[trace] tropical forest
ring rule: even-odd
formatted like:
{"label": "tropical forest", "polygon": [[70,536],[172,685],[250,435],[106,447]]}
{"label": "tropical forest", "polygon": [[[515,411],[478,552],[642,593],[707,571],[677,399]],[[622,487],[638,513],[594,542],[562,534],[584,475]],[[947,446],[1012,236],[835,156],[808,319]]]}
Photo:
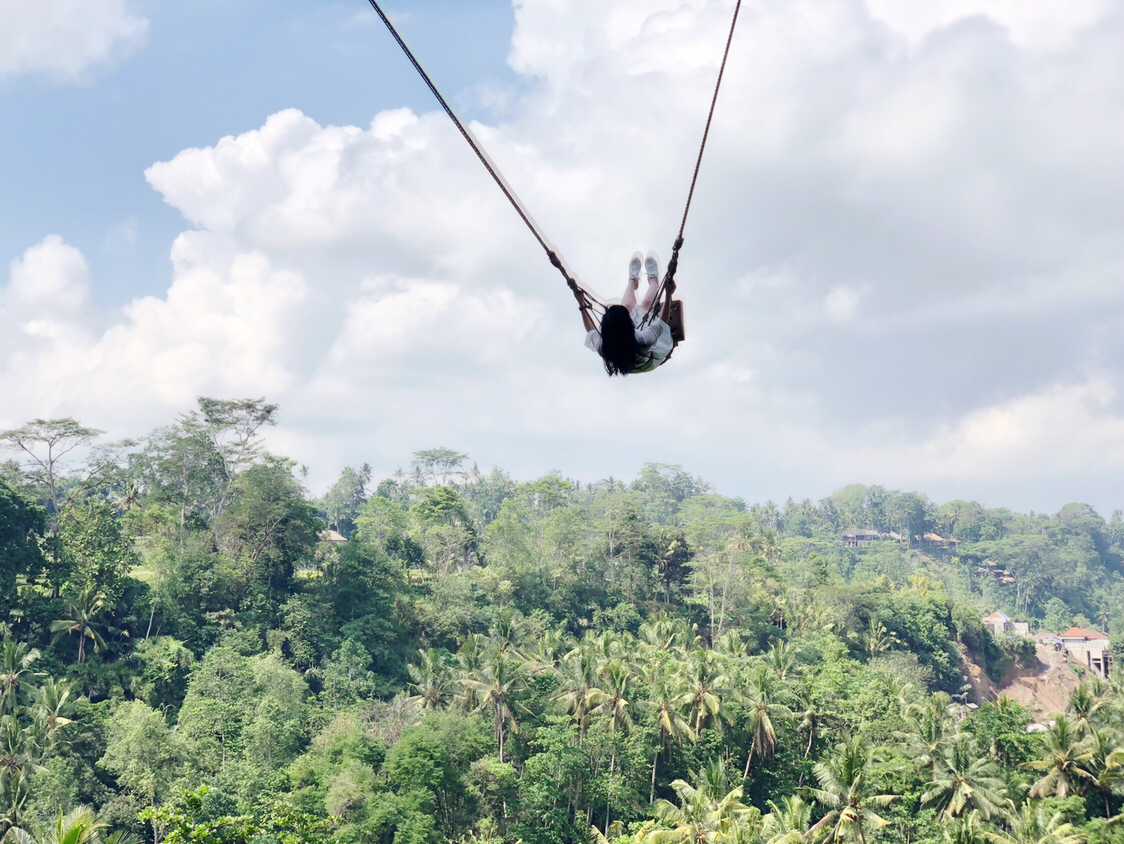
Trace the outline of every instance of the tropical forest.
{"label": "tropical forest", "polygon": [[280,409],[262,399],[200,399],[194,409],[138,440],[118,440],[73,418],[32,420],[0,435],[0,837],[16,844],[442,844],[841,844],[848,842],[927,844],[1122,844],[1124,837],[1124,673],[1065,665],[1073,684],[1056,712],[1016,701],[1000,692],[1006,679],[1034,668],[1036,640],[984,626],[993,610],[1054,635],[1074,626],[1105,631],[1118,654],[1124,649],[1124,517],[1074,502],[1055,513],[1025,513],[856,483],[820,500],[750,502],[725,496],[688,468],[651,461],[630,477],[581,484],[559,473],[519,479],[443,445],[403,456],[397,473],[378,478],[367,465],[328,468],[335,481],[321,496],[309,490],[307,469],[265,445]]}

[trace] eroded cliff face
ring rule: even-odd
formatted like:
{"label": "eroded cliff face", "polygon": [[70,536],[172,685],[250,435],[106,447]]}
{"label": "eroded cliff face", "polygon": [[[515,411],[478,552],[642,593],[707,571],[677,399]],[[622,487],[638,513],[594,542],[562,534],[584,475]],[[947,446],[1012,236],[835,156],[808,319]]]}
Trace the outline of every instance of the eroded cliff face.
{"label": "eroded cliff face", "polygon": [[1045,723],[1053,712],[1065,712],[1072,692],[1081,684],[1081,679],[1063,651],[1057,650],[1051,645],[1037,645],[1034,665],[1013,668],[997,683],[993,683],[970,653],[965,658],[964,670],[972,687],[972,700],[978,704],[1002,695],[1029,708],[1036,713],[1036,721]]}

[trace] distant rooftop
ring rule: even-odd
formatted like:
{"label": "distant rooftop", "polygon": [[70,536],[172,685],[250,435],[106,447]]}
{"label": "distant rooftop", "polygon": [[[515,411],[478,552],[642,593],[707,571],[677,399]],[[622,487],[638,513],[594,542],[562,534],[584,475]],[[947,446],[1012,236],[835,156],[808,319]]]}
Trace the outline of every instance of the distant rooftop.
{"label": "distant rooftop", "polygon": [[1087,640],[1104,639],[1108,638],[1107,634],[1102,632],[1075,627],[1071,628],[1059,636],[1063,639],[1083,639]]}

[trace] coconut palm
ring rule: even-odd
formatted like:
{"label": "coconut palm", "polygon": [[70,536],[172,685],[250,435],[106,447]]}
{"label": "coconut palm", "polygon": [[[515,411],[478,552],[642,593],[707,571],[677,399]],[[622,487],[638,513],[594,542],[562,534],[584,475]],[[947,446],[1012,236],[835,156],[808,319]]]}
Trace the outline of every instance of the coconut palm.
{"label": "coconut palm", "polygon": [[801,797],[793,795],[783,798],[779,806],[771,800],[766,802],[771,811],[764,816],[761,834],[764,844],[802,844],[808,832],[811,816],[811,807],[803,801]]}
{"label": "coconut palm", "polygon": [[17,844],[102,844],[103,838],[100,832],[108,826],[99,820],[95,812],[87,806],[79,806],[64,815],[60,809],[57,820],[36,830],[34,835],[19,827],[10,828],[5,836],[4,843],[13,842]]}
{"label": "coconut palm", "polygon": [[1110,798],[1124,781],[1124,747],[1117,732],[1108,728],[1093,730],[1084,740],[1089,754],[1085,767],[1095,777],[1091,785],[1099,792],[1103,799],[1106,818],[1111,816]]}
{"label": "coconut palm", "polygon": [[536,675],[551,673],[556,669],[561,659],[566,640],[564,633],[557,629],[546,629],[538,636],[526,654],[527,665],[530,671]]}
{"label": "coconut palm", "polygon": [[77,634],[79,638],[78,645],[78,663],[84,662],[87,638],[92,641],[95,653],[105,646],[105,642],[99,630],[98,619],[106,609],[107,599],[104,593],[97,589],[95,585],[91,585],[64,600],[69,618],[52,621],[50,625],[50,632],[58,634]]}
{"label": "coconut palm", "polygon": [[860,736],[837,744],[835,754],[826,762],[817,763],[813,770],[818,786],[810,792],[828,812],[808,831],[808,839],[818,841],[822,844],[839,844],[843,842],[858,842],[865,844],[868,832],[885,827],[888,822],[875,813],[871,807],[885,807],[897,799],[897,795],[883,794],[873,795],[869,793],[868,775],[873,764],[873,754]]}
{"label": "coconut palm", "polygon": [[579,728],[579,745],[583,744],[594,711],[602,702],[605,693],[599,688],[599,658],[589,639],[584,639],[566,654],[559,663],[556,675],[558,690],[553,697],[554,702],[572,715]]}
{"label": "coconut palm", "polygon": [[955,719],[950,711],[951,697],[945,692],[935,692],[921,703],[908,705],[905,709],[905,717],[911,728],[903,737],[910,751],[910,756],[921,765],[931,765],[935,771],[944,746],[956,732],[957,726]]}
{"label": "coconut palm", "polygon": [[683,690],[677,703],[687,714],[688,722],[696,736],[709,726],[718,731],[728,716],[728,711],[721,696],[728,691],[730,682],[718,657],[713,651],[697,648],[688,652],[680,668],[680,677]]}
{"label": "coconut palm", "polygon": [[30,667],[40,658],[40,652],[23,642],[16,642],[6,634],[0,647],[0,714],[12,713],[26,698],[26,681],[30,675]]}
{"label": "coconut palm", "polygon": [[510,726],[513,733],[518,734],[519,728],[515,716],[516,710],[529,711],[513,699],[515,695],[523,687],[520,666],[511,659],[511,654],[492,649],[485,657],[478,678],[470,677],[463,678],[460,682],[472,691],[473,695],[478,702],[476,711],[492,710],[495,736],[498,746],[499,762],[504,762],[505,726]]}
{"label": "coconut palm", "polygon": [[433,648],[424,650],[419,649],[419,663],[406,665],[411,680],[409,687],[415,692],[408,700],[427,711],[437,711],[449,708],[456,696],[456,679],[453,670]]}
{"label": "coconut palm", "polygon": [[985,832],[987,840],[993,844],[1083,844],[1084,838],[1071,823],[1063,822],[1061,812],[1049,813],[1042,804],[1028,801],[1024,804],[1019,812],[1009,817],[1008,829]]}
{"label": "coconut palm", "polygon": [[[632,676],[629,664],[624,659],[616,658],[602,666],[601,673],[602,695],[593,713],[604,718],[608,724],[610,733],[615,734],[629,728],[632,724],[631,705],[628,699]],[[616,745],[612,748],[609,772],[611,777],[615,772]],[[611,799],[606,803],[606,816],[605,829],[609,829],[609,813],[611,809]]]}
{"label": "coconut palm", "polygon": [[998,766],[984,757],[979,756],[975,742],[970,736],[961,734],[948,742],[936,763],[934,775],[922,797],[923,805],[938,809],[941,821],[957,818],[970,811],[977,812],[984,820],[1004,812],[1011,805],[1005,794],[1005,785],[998,775]]}
{"label": "coconut palm", "polygon": [[799,673],[795,655],[789,643],[784,641],[780,641],[773,644],[765,655],[765,662],[774,672],[779,680],[784,681],[791,676]]}
{"label": "coconut palm", "polygon": [[671,783],[680,801],[678,806],[664,800],[657,801],[654,811],[657,820],[664,828],[650,831],[644,839],[645,844],[741,844],[750,842],[760,816],[758,811],[741,803],[743,792],[741,787],[728,789],[728,777],[723,760],[718,760],[697,773],[694,786],[680,779]]}
{"label": "coconut palm", "polygon": [[952,819],[942,824],[941,828],[945,844],[987,844],[986,833],[982,826],[979,814],[975,809],[958,818]]}
{"label": "coconut palm", "polygon": [[85,698],[73,698],[73,686],[65,683],[57,683],[53,678],[47,677],[34,693],[32,707],[34,728],[41,736],[47,747],[59,744],[67,730],[74,722],[71,717],[80,702],[86,702]]}
{"label": "coconut palm", "polygon": [[694,741],[695,736],[690,726],[680,712],[677,702],[682,693],[677,677],[665,667],[662,661],[654,661],[648,672],[651,684],[647,706],[653,713],[656,724],[657,734],[656,748],[653,759],[650,787],[649,805],[653,803],[658,759],[660,752],[672,742],[681,747],[684,737]]}
{"label": "coconut palm", "polygon": [[800,693],[799,702],[794,716],[800,720],[797,726],[798,731],[808,733],[808,740],[803,758],[808,758],[818,733],[819,728],[825,718],[825,714],[814,699],[810,689],[806,687]]}
{"label": "coconut palm", "polygon": [[457,696],[458,704],[466,711],[474,711],[479,706],[479,701],[476,697],[472,686],[464,683],[464,679],[478,679],[483,665],[485,650],[485,637],[478,633],[470,633],[457,651],[457,662],[460,675],[461,693]]}
{"label": "coconut palm", "polygon": [[1098,698],[1090,684],[1082,682],[1071,694],[1067,711],[1072,714],[1074,726],[1079,737],[1085,737],[1093,728],[1093,723],[1102,712],[1105,706],[1104,700]]}
{"label": "coconut palm", "polygon": [[0,807],[4,808],[0,819],[0,828],[15,826],[20,822],[21,813],[31,793],[31,776],[40,769],[41,750],[33,730],[23,728],[15,715],[7,714],[0,717]]}
{"label": "coconut palm", "polygon": [[747,708],[747,718],[751,741],[742,778],[748,778],[751,762],[755,755],[765,758],[773,756],[776,749],[776,734],[775,723],[779,717],[791,717],[792,711],[780,701],[784,694],[784,689],[777,676],[769,666],[761,665],[754,673],[743,694],[743,701]]}
{"label": "coconut palm", "polygon": [[1053,723],[1042,735],[1044,758],[1025,763],[1024,767],[1044,774],[1031,786],[1030,797],[1066,796],[1072,792],[1081,790],[1096,779],[1085,766],[1091,754],[1080,740],[1075,723],[1069,716],[1057,714]]}

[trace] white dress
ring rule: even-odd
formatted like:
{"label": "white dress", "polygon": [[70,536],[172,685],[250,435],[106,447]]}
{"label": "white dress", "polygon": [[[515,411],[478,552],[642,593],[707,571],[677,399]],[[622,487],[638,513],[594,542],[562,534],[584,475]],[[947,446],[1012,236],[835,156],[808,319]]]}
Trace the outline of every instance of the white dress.
{"label": "white dress", "polygon": [[[653,317],[647,326],[641,326],[648,312],[637,306],[630,313],[635,328],[635,335],[640,348],[637,364],[630,372],[635,373],[647,372],[653,370],[662,364],[672,352],[674,346],[669,325],[657,316]],[[587,333],[585,345],[600,355],[601,339],[599,330],[595,328]]]}

